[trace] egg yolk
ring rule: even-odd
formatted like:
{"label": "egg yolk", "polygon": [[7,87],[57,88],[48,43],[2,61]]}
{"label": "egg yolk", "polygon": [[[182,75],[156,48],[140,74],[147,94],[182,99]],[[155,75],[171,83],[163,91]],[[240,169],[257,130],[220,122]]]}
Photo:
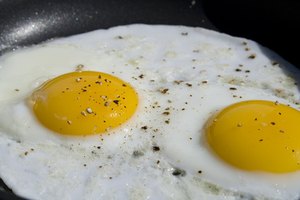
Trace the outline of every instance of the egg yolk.
{"label": "egg yolk", "polygon": [[33,106],[33,110],[37,118],[43,125],[52,130],[61,134],[68,135],[88,135],[92,134],[103,133],[112,128],[119,126],[129,119],[135,112],[138,102],[138,96],[134,89],[127,83],[113,76],[104,73],[89,71],[84,71],[80,72],[74,72],[62,75],[47,82],[32,94]]}
{"label": "egg yolk", "polygon": [[243,170],[258,171],[262,171],[274,173],[281,173],[292,172],[300,169],[300,112],[288,106],[276,102],[257,100],[247,101],[234,104],[226,108],[220,112],[213,118],[208,121],[206,128],[206,137],[209,145],[214,152],[222,159],[232,165]]}

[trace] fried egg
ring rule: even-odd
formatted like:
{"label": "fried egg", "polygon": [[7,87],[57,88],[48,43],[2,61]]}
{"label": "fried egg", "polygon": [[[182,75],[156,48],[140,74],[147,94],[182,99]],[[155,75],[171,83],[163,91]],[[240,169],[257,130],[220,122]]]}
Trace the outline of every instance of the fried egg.
{"label": "fried egg", "polygon": [[271,51],[248,39],[234,37],[206,29],[181,26],[151,25],[137,24],[110,28],[68,37],[54,39],[38,45],[21,48],[0,57],[0,177],[16,194],[29,199],[298,199],[300,195],[300,141],[297,123],[300,119],[299,104],[299,70]]}

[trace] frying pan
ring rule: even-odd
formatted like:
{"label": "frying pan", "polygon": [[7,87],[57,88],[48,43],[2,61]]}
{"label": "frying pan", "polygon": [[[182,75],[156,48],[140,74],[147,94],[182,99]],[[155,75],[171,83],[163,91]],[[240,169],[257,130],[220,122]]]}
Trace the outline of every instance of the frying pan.
{"label": "frying pan", "polygon": [[[250,0],[252,1],[230,0],[225,1],[219,0],[149,0],[145,1],[141,0],[0,0],[0,55],[15,48],[39,43],[51,38],[62,37],[85,32],[102,28],[108,28],[114,26],[136,23],[182,25],[202,27],[227,33],[232,35],[244,37],[255,40],[264,45],[274,50],[294,65],[300,66],[300,61],[297,56],[300,45],[299,41],[300,31],[299,33],[300,16],[299,12],[300,6],[300,1],[294,0]],[[13,194],[0,178],[0,199],[23,199]]]}

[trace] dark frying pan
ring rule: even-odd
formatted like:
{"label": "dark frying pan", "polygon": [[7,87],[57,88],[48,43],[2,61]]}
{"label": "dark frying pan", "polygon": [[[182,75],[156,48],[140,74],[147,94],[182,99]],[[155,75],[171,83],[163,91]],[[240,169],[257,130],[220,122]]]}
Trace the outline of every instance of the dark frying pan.
{"label": "dark frying pan", "polygon": [[[237,36],[246,37],[255,40],[264,45],[274,50],[296,66],[300,66],[300,62],[298,58],[299,38],[300,34],[299,30],[300,20],[300,1],[294,0],[251,0],[246,1],[236,0],[228,0],[226,1],[218,0],[149,0],[145,1],[141,0],[0,0],[0,55],[17,47],[36,44],[51,38],[71,35],[102,28],[135,23],[180,25],[197,26],[222,31]],[[22,199],[13,194],[11,190],[6,186],[0,178],[0,199]]]}

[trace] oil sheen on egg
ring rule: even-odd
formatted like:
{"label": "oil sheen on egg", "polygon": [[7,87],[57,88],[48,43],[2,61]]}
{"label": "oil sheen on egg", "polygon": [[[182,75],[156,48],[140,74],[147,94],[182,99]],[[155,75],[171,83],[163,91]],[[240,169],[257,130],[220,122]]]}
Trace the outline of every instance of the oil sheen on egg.
{"label": "oil sheen on egg", "polygon": [[205,29],[180,26],[146,25],[137,24],[116,27],[49,41],[39,45],[18,49],[0,57],[0,177],[16,194],[31,199],[299,199],[300,172],[298,164],[300,152],[297,123],[299,116],[299,71],[274,53],[252,41],[223,34]]}

